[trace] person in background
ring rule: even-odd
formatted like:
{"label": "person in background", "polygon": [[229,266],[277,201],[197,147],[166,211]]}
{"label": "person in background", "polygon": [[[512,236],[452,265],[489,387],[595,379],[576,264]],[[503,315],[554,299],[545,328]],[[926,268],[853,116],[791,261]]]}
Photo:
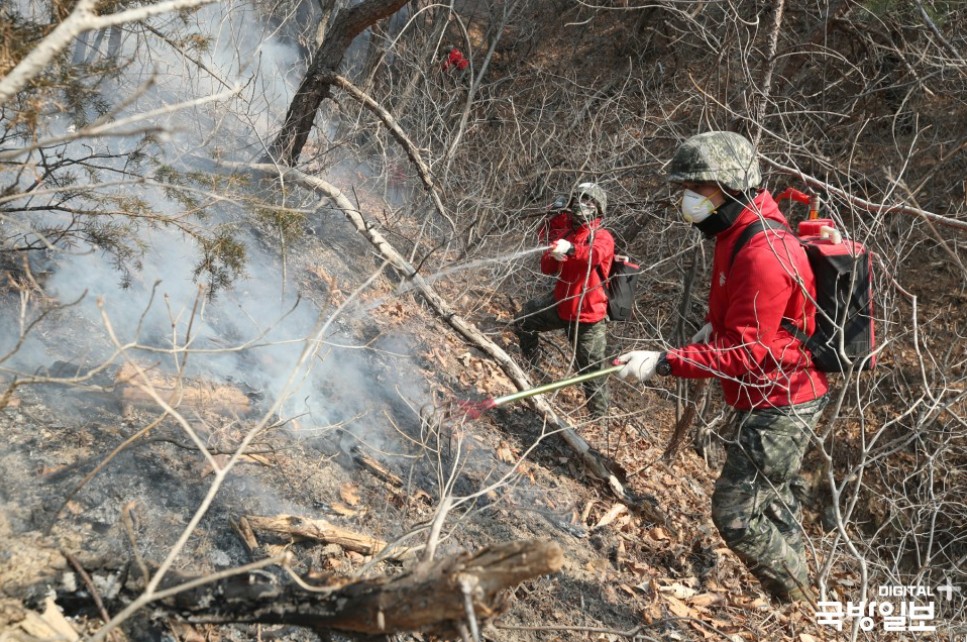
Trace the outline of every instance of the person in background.
{"label": "person in background", "polygon": [[707,323],[690,345],[666,351],[632,351],[617,358],[625,367],[617,374],[646,381],[657,375],[690,378],[718,378],[727,403],[734,409],[730,421],[736,437],[727,445],[727,457],[711,499],[712,518],[726,544],[733,550],[771,595],[782,601],[816,601],[808,576],[799,505],[789,485],[798,475],[804,453],[827,398],[827,377],[814,367],[810,354],[801,341],[782,325],[785,320],[808,337],[815,331],[815,281],[805,251],[789,229],[770,229],[752,236],[733,257],[735,245],[747,226],[763,218],[788,224],[770,193],[760,187],[761,173],[753,145],[738,133],[714,131],[692,136],[679,147],[669,166],[667,181],[682,189],[681,217],[715,242]]}
{"label": "person in background", "polygon": [[[607,345],[606,322],[608,301],[604,281],[614,257],[614,241],[612,235],[602,226],[607,206],[606,192],[595,183],[581,183],[575,190],[569,202],[561,205],[560,212],[546,223],[541,241],[550,243],[550,247],[541,258],[540,266],[543,273],[558,276],[553,291],[527,302],[516,318],[515,329],[522,355],[532,367],[538,367],[540,360],[539,333],[564,329],[575,350],[575,360],[580,373],[601,367],[606,358]],[[606,378],[599,378],[583,384],[588,409],[593,419],[602,420],[607,416],[610,396]]]}
{"label": "person in background", "polygon": [[445,71],[455,70],[459,72],[464,72],[469,66],[469,62],[457,47],[452,47],[442,65],[442,69]]}

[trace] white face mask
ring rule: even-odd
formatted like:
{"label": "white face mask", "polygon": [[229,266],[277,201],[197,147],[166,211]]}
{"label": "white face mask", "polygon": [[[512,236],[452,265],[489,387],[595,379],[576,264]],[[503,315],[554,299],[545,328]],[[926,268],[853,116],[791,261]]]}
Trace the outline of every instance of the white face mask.
{"label": "white face mask", "polygon": [[597,212],[596,207],[589,203],[579,202],[572,205],[572,215],[581,222],[587,222],[596,218]]}
{"label": "white face mask", "polygon": [[696,224],[700,223],[706,219],[716,208],[708,198],[696,192],[685,189],[682,196],[681,207],[682,216],[686,223]]}

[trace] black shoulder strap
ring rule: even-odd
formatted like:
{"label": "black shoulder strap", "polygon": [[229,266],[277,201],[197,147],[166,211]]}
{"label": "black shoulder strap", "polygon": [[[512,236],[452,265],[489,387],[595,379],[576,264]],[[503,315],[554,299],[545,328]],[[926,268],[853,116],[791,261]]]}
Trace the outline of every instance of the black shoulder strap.
{"label": "black shoulder strap", "polygon": [[[742,232],[733,248],[729,264],[730,268],[740,250],[756,235],[768,229],[788,229],[785,225],[772,219],[760,219],[748,225]],[[810,339],[802,330],[794,325],[787,319],[782,319],[781,326],[793,335],[798,340],[808,347]]]}
{"label": "black shoulder strap", "polygon": [[772,219],[759,219],[745,227],[733,247],[729,262],[730,269],[739,252],[754,236],[768,229],[780,229],[789,230],[786,226],[780,222]]}
{"label": "black shoulder strap", "polygon": [[[602,283],[607,287],[609,280],[609,276],[605,274],[602,267],[599,262],[595,267],[598,273]],[[616,260],[619,255],[616,251],[613,256],[613,264]]]}

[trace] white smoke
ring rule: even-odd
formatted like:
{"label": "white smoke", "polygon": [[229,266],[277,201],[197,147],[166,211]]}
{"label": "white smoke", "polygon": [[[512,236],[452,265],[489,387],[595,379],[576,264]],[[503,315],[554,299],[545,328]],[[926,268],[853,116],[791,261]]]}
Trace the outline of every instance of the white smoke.
{"label": "white smoke", "polygon": [[[86,294],[78,304],[51,321],[60,329],[33,333],[13,361],[19,371],[33,372],[59,360],[82,368],[96,366],[114,350],[101,315],[106,315],[119,341],[160,349],[183,348],[190,332],[192,352],[187,357],[186,376],[232,382],[272,400],[281,393],[309,339],[336,308],[304,297],[305,262],[290,260],[285,265],[274,239],[262,239],[253,229],[250,212],[231,203],[217,203],[206,209],[204,221],[187,216],[185,222],[211,230],[230,225],[247,250],[245,273],[211,300],[200,290],[195,268],[202,255],[188,236],[175,228],[144,225],[138,233],[145,252],[128,276],[118,271],[108,254],[79,245],[69,252],[50,252],[46,293],[65,303]],[[171,16],[152,25],[168,39],[152,39],[149,56],[144,42],[153,35],[131,31],[121,41],[117,57],[135,60],[113,86],[104,85],[103,93],[114,101],[137,96],[116,118],[124,118],[239,88],[234,99],[174,111],[137,124],[142,128],[161,127],[165,132],[147,166],[168,167],[180,172],[211,171],[213,158],[258,160],[277,131],[306,66],[295,46],[283,42],[284,30],[273,24],[250,3],[212,4],[188,16]],[[348,430],[385,429],[385,420],[372,416],[371,399],[412,395],[417,406],[427,397],[419,378],[407,375],[409,356],[385,358],[386,354],[408,355],[414,348],[403,336],[395,337],[377,364],[382,380],[378,384],[371,354],[360,346],[357,331],[335,323],[314,349],[318,352],[294,378],[300,384],[285,401],[284,414],[301,416],[300,425],[320,428],[349,421]],[[180,216],[186,205],[174,201],[158,186],[134,183],[114,191],[115,195],[139,198],[159,215]],[[122,155],[113,164],[120,170],[137,144],[138,136],[126,138],[88,138],[65,146],[65,154],[83,154],[87,150]],[[129,356],[172,372],[186,356],[133,349]],[[204,46],[175,49],[171,43],[191,43],[186,26],[208,40]],[[108,39],[88,39],[84,55],[91,55],[96,41],[104,54]],[[67,120],[48,123],[54,134],[67,130]],[[56,214],[35,218],[36,225],[57,220]],[[6,336],[3,343],[12,346],[16,337]],[[231,349],[252,342],[256,345],[242,350]],[[386,386],[390,393],[373,391]],[[141,91],[150,78],[150,89]]]}

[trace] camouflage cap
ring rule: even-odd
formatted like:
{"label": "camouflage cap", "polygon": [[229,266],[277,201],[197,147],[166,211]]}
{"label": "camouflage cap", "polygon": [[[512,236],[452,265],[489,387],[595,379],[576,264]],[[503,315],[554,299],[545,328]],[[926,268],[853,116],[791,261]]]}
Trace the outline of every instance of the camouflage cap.
{"label": "camouflage cap", "polygon": [[578,185],[574,191],[574,197],[578,200],[586,196],[595,202],[598,208],[598,212],[600,216],[605,216],[607,205],[607,197],[605,191],[601,187],[594,183],[586,182]]}
{"label": "camouflage cap", "polygon": [[667,180],[672,183],[694,182],[717,183],[729,189],[737,191],[745,191],[760,185],[762,178],[758,160],[750,142],[740,134],[726,131],[712,131],[689,137],[677,150],[669,166]]}

